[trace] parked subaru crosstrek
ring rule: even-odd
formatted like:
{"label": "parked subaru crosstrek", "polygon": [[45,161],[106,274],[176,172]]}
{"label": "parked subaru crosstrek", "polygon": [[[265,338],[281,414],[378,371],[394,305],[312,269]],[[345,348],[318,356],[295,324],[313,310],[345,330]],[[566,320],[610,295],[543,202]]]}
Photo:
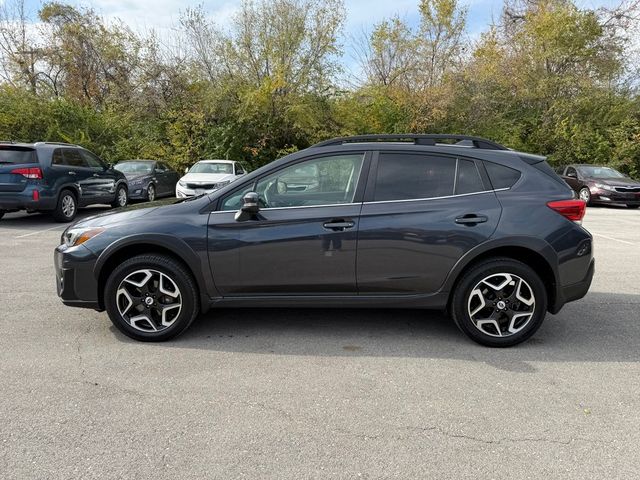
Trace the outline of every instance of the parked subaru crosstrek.
{"label": "parked subaru crosstrek", "polygon": [[114,207],[125,207],[128,201],[127,182],[124,174],[115,170],[91,152],[79,146],[61,143],[39,142],[33,144],[19,143],[0,143],[0,218],[7,212],[23,210],[30,212],[50,212],[58,222],[70,222],[74,220],[79,207],[94,204],[110,204]]}
{"label": "parked subaru crosstrek", "polygon": [[586,206],[551,169],[543,157],[513,151],[482,138],[441,135],[397,135],[393,136],[359,136],[329,140],[275,161],[212,193],[165,206],[104,215],[86,219],[65,230],[54,255],[58,294],[66,305],[106,310],[114,325],[127,336],[142,341],[168,340],[182,333],[200,313],[219,307],[378,307],[439,309],[448,311],[459,328],[477,343],[498,347],[512,346],[530,338],[541,325],[547,312],[558,313],[564,304],[586,295],[594,272],[591,235],[580,225]]}

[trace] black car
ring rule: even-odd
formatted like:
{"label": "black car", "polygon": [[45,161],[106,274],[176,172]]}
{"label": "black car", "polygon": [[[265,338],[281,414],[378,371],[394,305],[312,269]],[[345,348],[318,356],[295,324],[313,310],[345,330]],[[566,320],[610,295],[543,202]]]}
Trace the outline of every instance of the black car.
{"label": "black car", "polygon": [[[127,335],[141,341],[167,340],[183,332],[200,313],[216,307],[385,307],[446,309],[463,332],[482,345],[508,346],[527,340],[540,326],[547,312],[557,313],[565,303],[585,296],[594,272],[591,235],[580,224],[586,206],[551,169],[543,157],[513,151],[480,138],[440,135],[402,135],[398,136],[360,136],[330,140],[282,158],[213,193],[166,206],[100,216],[80,222],[65,231],[55,252],[58,292],[64,304],[107,311],[115,326]],[[300,189],[296,175],[302,168],[315,171],[314,189]],[[460,141],[455,145],[438,143],[442,141]],[[293,189],[286,180],[294,177]]]}
{"label": "black car", "polygon": [[640,208],[640,181],[630,178],[610,167],[582,164],[564,166],[560,173],[562,177],[577,194],[583,200],[588,204],[623,204],[632,209]]}
{"label": "black car", "polygon": [[127,178],[129,189],[129,198],[133,200],[140,199],[151,201],[164,196],[172,196],[175,192],[175,187],[179,177],[178,173],[162,162],[151,160],[129,160],[118,163],[113,167],[123,173]]}
{"label": "black car", "polygon": [[94,204],[110,204],[114,207],[123,207],[127,205],[128,197],[127,182],[125,176],[111,167],[94,154],[80,146],[62,143],[39,142],[35,143],[5,143],[0,143],[0,218],[7,212],[23,210],[30,212],[51,212],[56,220],[62,222],[70,222],[76,217],[78,207]]}

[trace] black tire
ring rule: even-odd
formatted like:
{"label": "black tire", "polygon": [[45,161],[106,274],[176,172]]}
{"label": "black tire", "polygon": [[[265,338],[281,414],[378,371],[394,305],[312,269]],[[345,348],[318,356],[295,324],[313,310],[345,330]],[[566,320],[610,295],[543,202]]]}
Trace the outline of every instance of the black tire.
{"label": "black tire", "polygon": [[150,202],[154,201],[156,198],[156,191],[154,183],[150,183],[147,188],[146,199]]}
{"label": "black tire", "polygon": [[52,214],[54,219],[58,222],[65,223],[71,222],[76,218],[78,207],[77,197],[73,191],[66,189],[60,193],[56,207]]}
{"label": "black tire", "polygon": [[[127,206],[128,202],[128,193],[127,189],[123,184],[117,187],[115,196],[114,201],[110,204],[114,208],[123,208]],[[124,194],[122,193],[124,190]]]}
{"label": "black tire", "polygon": [[627,205],[627,208],[632,209],[638,209],[640,206],[640,205]]}
{"label": "black tire", "polygon": [[[140,341],[156,342],[169,340],[176,337],[185,331],[191,324],[199,313],[199,298],[197,286],[191,274],[183,264],[168,256],[159,254],[148,254],[136,256],[120,264],[110,275],[105,286],[104,297],[105,307],[110,318],[115,327],[130,338]],[[179,292],[181,305],[177,315],[172,321],[170,326],[164,327],[156,322],[152,328],[158,328],[158,331],[143,331],[139,329],[149,324],[143,320],[138,329],[134,326],[120,313],[117,294],[123,280],[138,270],[148,270],[162,273],[174,283]],[[134,318],[148,311],[150,316],[159,315],[155,302],[160,306],[160,299],[158,294],[153,306],[147,307],[144,301],[140,301],[134,308],[139,311],[132,311],[128,318]],[[151,295],[148,293],[140,296],[145,298]]]}
{"label": "black tire", "polygon": [[[475,265],[465,272],[456,287],[451,302],[451,311],[453,319],[458,327],[470,338],[476,342],[489,347],[510,347],[526,341],[535,333],[542,324],[546,315],[547,307],[547,293],[544,284],[538,274],[527,265],[514,259],[497,257],[489,259]],[[471,295],[477,285],[484,279],[492,275],[503,274],[517,275],[527,284],[526,289],[532,294],[534,302],[532,308],[533,314],[517,333],[508,334],[504,336],[493,336],[480,329],[471,318],[469,305]],[[508,322],[506,313],[503,315],[496,313],[506,320],[500,326],[506,325]],[[498,312],[497,308],[487,302],[487,308]],[[517,302],[518,306],[523,307],[522,302]],[[491,294],[491,289],[485,289]]]}
{"label": "black tire", "polygon": [[582,199],[587,203],[585,204],[589,205],[591,201],[591,195],[590,191],[588,187],[582,187],[578,193],[578,198]]}

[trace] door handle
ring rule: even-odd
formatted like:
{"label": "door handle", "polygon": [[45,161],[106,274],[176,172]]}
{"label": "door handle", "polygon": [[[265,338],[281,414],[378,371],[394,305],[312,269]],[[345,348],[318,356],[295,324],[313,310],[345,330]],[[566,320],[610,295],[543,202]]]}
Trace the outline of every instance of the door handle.
{"label": "door handle", "polygon": [[470,214],[466,214],[455,219],[455,223],[459,224],[468,225],[474,225],[479,223],[483,223],[488,221],[488,217],[484,215]]}
{"label": "door handle", "polygon": [[76,174],[77,173],[73,171],[69,171],[68,174],[69,175],[75,176]]}
{"label": "door handle", "polygon": [[356,224],[352,221],[342,220],[333,220],[322,224],[325,229],[337,231],[343,231],[347,229],[351,228]]}
{"label": "door handle", "polygon": [[95,177],[99,177],[100,175],[96,173],[95,173],[91,176]]}

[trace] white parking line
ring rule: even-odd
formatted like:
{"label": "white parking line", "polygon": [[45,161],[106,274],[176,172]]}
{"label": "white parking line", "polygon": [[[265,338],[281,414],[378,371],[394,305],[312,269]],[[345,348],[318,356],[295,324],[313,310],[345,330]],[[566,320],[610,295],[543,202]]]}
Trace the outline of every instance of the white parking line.
{"label": "white parking line", "polygon": [[605,235],[597,233],[591,231],[592,235],[604,238],[610,240],[618,242],[629,245],[637,245],[633,242],[631,242],[624,240],[619,239]]}
{"label": "white parking line", "polygon": [[14,237],[17,239],[20,238],[23,238],[35,235],[49,231],[56,229],[60,229],[62,227],[58,226],[55,226],[50,228],[32,232],[25,234]]}

